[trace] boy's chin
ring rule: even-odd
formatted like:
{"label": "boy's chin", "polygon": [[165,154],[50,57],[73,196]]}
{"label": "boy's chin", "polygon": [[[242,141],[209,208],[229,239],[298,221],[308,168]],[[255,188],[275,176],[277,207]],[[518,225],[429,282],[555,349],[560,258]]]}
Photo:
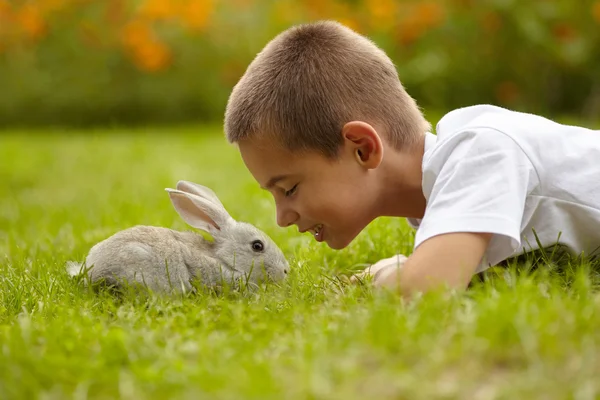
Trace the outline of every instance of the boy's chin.
{"label": "boy's chin", "polygon": [[333,242],[327,241],[326,242],[328,246],[329,247],[334,250],[341,250],[347,247],[349,243],[342,243],[334,241]]}
{"label": "boy's chin", "polygon": [[349,236],[341,237],[325,238],[325,241],[328,246],[329,247],[334,250],[341,250],[345,248],[350,245],[356,236],[357,235],[347,235]]}

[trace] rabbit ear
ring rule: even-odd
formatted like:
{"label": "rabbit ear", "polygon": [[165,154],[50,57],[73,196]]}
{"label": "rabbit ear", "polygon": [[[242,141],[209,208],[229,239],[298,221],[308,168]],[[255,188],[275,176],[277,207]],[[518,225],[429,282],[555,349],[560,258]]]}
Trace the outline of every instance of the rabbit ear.
{"label": "rabbit ear", "polygon": [[209,188],[192,182],[182,180],[177,183],[176,188],[177,190],[197,195],[213,202],[214,203],[219,205],[224,208],[223,204],[221,202],[215,192]]}
{"label": "rabbit ear", "polygon": [[201,229],[213,234],[221,230],[233,220],[226,210],[219,204],[215,204],[208,200],[193,194],[174,189],[165,189],[169,194],[172,203],[175,209],[185,222],[195,228]]}

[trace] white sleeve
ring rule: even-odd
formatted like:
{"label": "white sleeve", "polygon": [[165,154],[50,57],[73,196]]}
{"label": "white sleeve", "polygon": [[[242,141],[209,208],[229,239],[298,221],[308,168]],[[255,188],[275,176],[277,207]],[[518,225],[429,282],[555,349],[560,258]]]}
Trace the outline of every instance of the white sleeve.
{"label": "white sleeve", "polygon": [[424,193],[428,193],[426,211],[415,236],[415,248],[428,239],[437,235],[454,232],[485,232],[494,234],[486,255],[489,262],[494,264],[511,255],[520,247],[521,226],[527,194],[538,181],[535,169],[527,156],[514,140],[501,132],[491,129],[478,129],[457,133],[439,143],[427,158],[423,173]]}

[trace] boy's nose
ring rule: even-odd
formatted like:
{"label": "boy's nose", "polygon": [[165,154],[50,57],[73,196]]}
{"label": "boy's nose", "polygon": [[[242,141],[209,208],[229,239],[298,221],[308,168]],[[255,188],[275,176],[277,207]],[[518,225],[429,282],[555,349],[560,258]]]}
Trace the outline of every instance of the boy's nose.
{"label": "boy's nose", "polygon": [[293,224],[298,218],[298,214],[293,211],[289,209],[279,208],[278,206],[277,211],[277,224],[281,227],[287,227]]}

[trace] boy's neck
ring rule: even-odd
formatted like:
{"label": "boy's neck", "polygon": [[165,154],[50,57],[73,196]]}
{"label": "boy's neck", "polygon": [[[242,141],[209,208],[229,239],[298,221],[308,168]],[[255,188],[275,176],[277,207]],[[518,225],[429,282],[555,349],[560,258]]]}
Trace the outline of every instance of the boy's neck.
{"label": "boy's neck", "polygon": [[425,146],[425,135],[422,135],[414,148],[409,151],[398,151],[388,147],[382,163],[378,172],[379,185],[380,189],[377,198],[377,208],[380,216],[390,216],[412,218],[422,218],[425,211],[426,201],[422,189],[422,163]]}

